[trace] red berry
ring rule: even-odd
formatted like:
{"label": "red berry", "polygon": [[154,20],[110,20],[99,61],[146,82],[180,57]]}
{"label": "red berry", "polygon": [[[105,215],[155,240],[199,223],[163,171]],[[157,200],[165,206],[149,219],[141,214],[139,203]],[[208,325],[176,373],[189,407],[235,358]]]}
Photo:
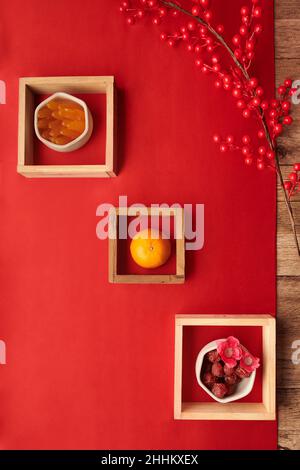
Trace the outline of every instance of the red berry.
{"label": "red berry", "polygon": [[276,125],[275,123],[274,130],[275,135],[280,135],[282,133],[283,129],[282,125],[279,123],[277,123]]}
{"label": "red berry", "polygon": [[241,40],[240,36],[239,35],[235,35],[232,39],[233,44],[236,46],[238,46],[240,44]]}
{"label": "red berry", "polygon": [[263,30],[263,28],[261,24],[257,24],[256,26],[255,24],[254,30],[255,34],[261,34]]}
{"label": "red berry", "polygon": [[277,89],[279,95],[284,95],[286,92],[287,91],[285,86],[279,86],[278,89],[278,91]]}
{"label": "red berry", "polygon": [[212,18],[212,11],[210,10],[206,10],[204,14],[204,17],[207,22],[209,22]]}
{"label": "red berry", "polygon": [[196,5],[192,8],[191,12],[192,11],[193,16],[199,16],[200,12],[200,8]]}
{"label": "red berry", "polygon": [[224,153],[228,151],[228,146],[225,144],[221,144],[220,147],[220,152],[223,153]]}
{"label": "red berry", "polygon": [[217,89],[220,89],[222,86],[222,81],[218,79],[219,80],[216,80],[214,84]]}
{"label": "red berry", "polygon": [[205,8],[207,8],[209,5],[209,0],[199,0],[200,5]]}
{"label": "red berry", "polygon": [[128,25],[134,25],[135,21],[134,17],[130,16],[128,17],[127,17],[126,21]]}
{"label": "red berry", "polygon": [[296,183],[298,179],[298,176],[296,172],[293,172],[289,174],[289,178],[291,182]]}
{"label": "red berry", "polygon": [[212,388],[212,393],[218,398],[223,398],[228,392],[228,388],[226,384],[222,383],[215,383]]}
{"label": "red berry", "polygon": [[240,89],[238,88],[234,88],[232,91],[232,95],[236,98],[240,98],[242,95],[242,93]]}
{"label": "red berry", "polygon": [[264,156],[266,153],[266,148],[263,146],[262,146],[258,148],[258,152],[260,156]]}
{"label": "red berry", "polygon": [[288,112],[290,109],[291,105],[289,101],[283,101],[281,104],[282,109],[284,112]]}
{"label": "red berry", "polygon": [[273,100],[272,99],[270,103],[271,107],[271,108],[276,109],[278,108],[279,102],[278,100],[274,99]]}
{"label": "red berry", "polygon": [[250,20],[249,16],[242,16],[242,23],[245,25],[249,25],[250,21]]}
{"label": "red berry", "polygon": [[214,363],[220,360],[220,357],[217,351],[218,350],[214,350],[207,353],[207,358],[209,362]]}
{"label": "red berry", "polygon": [[268,151],[266,155],[268,159],[273,160],[275,157],[275,152],[270,150],[271,151]]}
{"label": "red berry", "polygon": [[254,107],[258,107],[260,104],[260,99],[258,97],[254,97],[251,101],[251,105]]}
{"label": "red berry", "polygon": [[216,133],[213,137],[213,139],[215,143],[219,143],[221,139],[219,135],[217,134]]}
{"label": "red berry", "polygon": [[238,100],[237,102],[237,106],[239,109],[243,109],[247,106],[246,105],[245,101],[241,99],[242,100]]}
{"label": "red berry", "polygon": [[250,144],[251,140],[250,136],[246,135],[242,137],[242,140],[243,144],[248,145]]}
{"label": "red berry", "polygon": [[255,44],[253,40],[249,40],[247,41],[246,42],[246,49],[249,51],[253,51],[253,50],[255,46]]}
{"label": "red berry", "polygon": [[226,142],[229,144],[233,144],[234,140],[234,137],[232,135],[228,135],[226,138]]}
{"label": "red berry", "polygon": [[249,8],[247,6],[243,6],[240,11],[240,12],[242,16],[249,15]]}
{"label": "red berry", "polygon": [[161,17],[164,17],[167,13],[167,9],[163,7],[159,8],[159,13]]}
{"label": "red berry", "polygon": [[187,25],[188,30],[190,31],[194,31],[196,28],[196,22],[192,20],[193,21],[190,21]]}
{"label": "red berry", "polygon": [[257,78],[253,77],[249,79],[248,84],[251,89],[252,87],[252,89],[257,87],[258,86],[258,82]]}
{"label": "red berry", "polygon": [[175,41],[171,38],[170,38],[167,43],[168,43],[169,48],[170,47],[174,47],[175,45]]}
{"label": "red berry", "polygon": [[251,113],[251,111],[247,108],[243,110],[243,117],[248,118],[250,117]]}
{"label": "red berry", "polygon": [[295,165],[294,163],[294,170],[298,172],[299,170],[300,172],[300,163],[296,163]]}
{"label": "red berry", "polygon": [[286,88],[291,88],[292,84],[293,83],[291,79],[286,79],[284,82],[284,86],[288,87]]}
{"label": "red berry", "polygon": [[257,134],[259,139],[263,139],[265,135],[265,134],[263,130],[259,130]]}
{"label": "red berry", "polygon": [[239,60],[241,59],[243,54],[241,49],[235,49],[234,52],[235,57]]}
{"label": "red berry", "polygon": [[286,116],[285,118],[284,116],[283,123],[283,124],[287,125],[291,125],[293,122],[293,120],[291,116]]}
{"label": "red berry", "polygon": [[199,58],[198,57],[195,61],[195,65],[198,67],[201,67],[203,64],[203,60]]}
{"label": "red berry", "polygon": [[163,41],[165,41],[167,38],[167,34],[164,32],[163,31],[160,35],[160,39]]}
{"label": "red berry", "polygon": [[223,377],[224,375],[224,371],[223,367],[220,362],[215,362],[212,367],[212,374],[216,377]]}
{"label": "red berry", "polygon": [[241,150],[243,155],[246,156],[248,156],[250,153],[250,148],[247,146],[243,146]]}
{"label": "red berry", "polygon": [[258,87],[257,87],[255,91],[256,95],[256,96],[261,97],[263,96],[264,92],[263,88],[260,86]]}
{"label": "red berry", "polygon": [[256,18],[260,18],[262,14],[262,10],[261,7],[258,6],[254,8],[253,12],[253,16]]}
{"label": "red berry", "polygon": [[284,186],[285,190],[289,192],[292,188],[293,186],[291,182],[290,181],[286,181],[284,184]]}
{"label": "red berry", "polygon": [[155,17],[152,19],[152,23],[157,26],[158,24],[159,26],[161,22],[161,18],[159,17]]}
{"label": "red berry", "polygon": [[265,100],[263,102],[262,100],[261,107],[263,110],[267,110],[269,106],[268,102]]}
{"label": "red berry", "polygon": [[265,167],[265,165],[263,161],[262,160],[258,160],[257,163],[257,167],[259,170],[263,170]]}
{"label": "red berry", "polygon": [[249,166],[253,163],[253,158],[251,156],[247,156],[245,159],[245,164]]}
{"label": "red berry", "polygon": [[241,36],[245,36],[247,34],[248,30],[246,26],[243,25],[241,26],[239,31]]}
{"label": "red berry", "polygon": [[217,26],[216,29],[219,34],[222,34],[224,31],[224,25],[221,24]]}

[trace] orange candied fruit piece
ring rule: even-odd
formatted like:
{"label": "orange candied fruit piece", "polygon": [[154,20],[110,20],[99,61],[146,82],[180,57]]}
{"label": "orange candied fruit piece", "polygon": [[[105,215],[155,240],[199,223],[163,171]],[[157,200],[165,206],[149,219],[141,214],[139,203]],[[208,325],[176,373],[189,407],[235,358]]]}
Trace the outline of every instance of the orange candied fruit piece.
{"label": "orange candied fruit piece", "polygon": [[55,99],[50,101],[38,111],[38,128],[43,138],[58,145],[66,145],[79,137],[84,132],[86,124],[85,121],[85,114],[83,108],[78,103],[65,99]]}

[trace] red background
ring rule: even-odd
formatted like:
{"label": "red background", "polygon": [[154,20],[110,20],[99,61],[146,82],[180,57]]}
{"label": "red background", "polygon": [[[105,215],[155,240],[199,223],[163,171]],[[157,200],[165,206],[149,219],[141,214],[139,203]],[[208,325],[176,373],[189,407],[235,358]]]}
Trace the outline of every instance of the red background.
{"label": "red background", "polygon": [[[1,221],[0,336],[7,344],[7,365],[0,368],[0,446],[5,449],[36,448],[127,448],[276,449],[276,422],[179,422],[173,420],[174,314],[182,313],[275,313],[275,179],[272,174],[245,167],[239,154],[220,155],[210,138],[215,131],[240,135],[256,131],[255,121],[242,120],[231,96],[215,90],[210,76],[203,76],[195,68],[191,56],[183,50],[170,50],[161,44],[154,26],[142,24],[130,29],[117,12],[118,1],[38,0],[5,0],[1,2],[0,57],[1,78],[7,82],[7,104],[0,107],[0,197]],[[118,147],[119,177],[107,180],[77,179],[26,179],[16,173],[17,151],[18,81],[20,76],[50,76],[55,75],[115,75],[118,88],[118,110],[119,128]],[[205,203],[205,245],[202,251],[187,253],[187,278],[185,285],[109,285],[108,280],[108,245],[96,238],[96,207],[103,202],[117,203],[121,194],[127,194],[129,203]],[[260,40],[256,69],[263,85],[271,93],[274,83],[273,38],[273,2],[264,0],[264,33]],[[218,18],[223,18],[229,40],[239,27],[239,9],[246,0],[214,0]]]}

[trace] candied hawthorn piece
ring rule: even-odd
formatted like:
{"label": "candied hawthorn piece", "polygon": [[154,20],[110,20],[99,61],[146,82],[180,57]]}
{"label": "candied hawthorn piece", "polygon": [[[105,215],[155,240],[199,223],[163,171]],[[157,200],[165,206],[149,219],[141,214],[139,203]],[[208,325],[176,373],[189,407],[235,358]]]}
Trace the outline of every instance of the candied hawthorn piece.
{"label": "candied hawthorn piece", "polygon": [[216,377],[223,377],[224,375],[224,369],[222,365],[218,362],[215,362],[212,366],[212,374]]}
{"label": "candied hawthorn piece", "polygon": [[216,380],[212,373],[208,372],[206,372],[203,376],[203,383],[209,388],[210,388],[215,384]]}
{"label": "candied hawthorn piece", "polygon": [[233,367],[229,367],[226,363],[224,366],[224,372],[225,376],[230,376],[234,374],[235,372],[235,368]]}
{"label": "candied hawthorn piece", "polygon": [[225,395],[228,394],[228,388],[226,384],[222,383],[215,383],[212,388],[212,393],[218,398],[224,398]]}
{"label": "candied hawthorn piece", "polygon": [[236,375],[240,378],[241,378],[241,379],[250,377],[251,373],[252,372],[248,372],[243,369],[239,366],[238,366],[235,371]]}
{"label": "candied hawthorn piece", "polygon": [[202,366],[202,373],[209,372],[211,372],[212,364],[212,363],[208,361],[206,357],[205,356]]}
{"label": "candied hawthorn piece", "polygon": [[214,350],[207,353],[207,356],[208,360],[212,363],[220,361],[220,357],[217,351],[218,350]]}
{"label": "candied hawthorn piece", "polygon": [[233,385],[237,383],[238,382],[238,378],[236,374],[234,373],[231,375],[229,375],[225,376],[225,383],[229,385]]}
{"label": "candied hawthorn piece", "polygon": [[236,391],[236,384],[232,384],[232,385],[227,384],[228,389],[227,396],[229,396],[233,395]]}

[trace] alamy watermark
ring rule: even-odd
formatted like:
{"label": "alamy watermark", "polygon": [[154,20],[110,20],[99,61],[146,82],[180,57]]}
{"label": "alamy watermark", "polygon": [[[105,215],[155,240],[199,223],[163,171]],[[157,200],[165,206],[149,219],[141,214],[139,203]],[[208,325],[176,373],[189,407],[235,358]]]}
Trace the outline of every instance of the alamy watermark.
{"label": "alamy watermark", "polygon": [[0,80],[0,104],[6,104],[6,85],[4,81],[2,80]]}
{"label": "alamy watermark", "polygon": [[2,340],[0,340],[0,365],[5,365],[6,363],[6,345],[4,341]]}
{"label": "alamy watermark", "polygon": [[[96,211],[96,215],[101,218],[96,227],[96,234],[99,240],[112,239],[132,239],[137,233],[148,228],[157,229],[161,220],[161,229],[162,237],[166,239],[172,238],[177,239],[185,238],[186,242],[185,248],[190,251],[201,250],[204,245],[204,204],[184,204],[183,207],[177,203],[170,205],[166,203],[156,204],[150,204],[150,216],[146,205],[140,203],[136,203],[128,206],[128,199],[126,195],[119,196],[119,206],[120,213],[118,217],[117,211],[114,205],[109,203],[103,203],[98,206]],[[119,222],[116,223],[117,216]]]}

